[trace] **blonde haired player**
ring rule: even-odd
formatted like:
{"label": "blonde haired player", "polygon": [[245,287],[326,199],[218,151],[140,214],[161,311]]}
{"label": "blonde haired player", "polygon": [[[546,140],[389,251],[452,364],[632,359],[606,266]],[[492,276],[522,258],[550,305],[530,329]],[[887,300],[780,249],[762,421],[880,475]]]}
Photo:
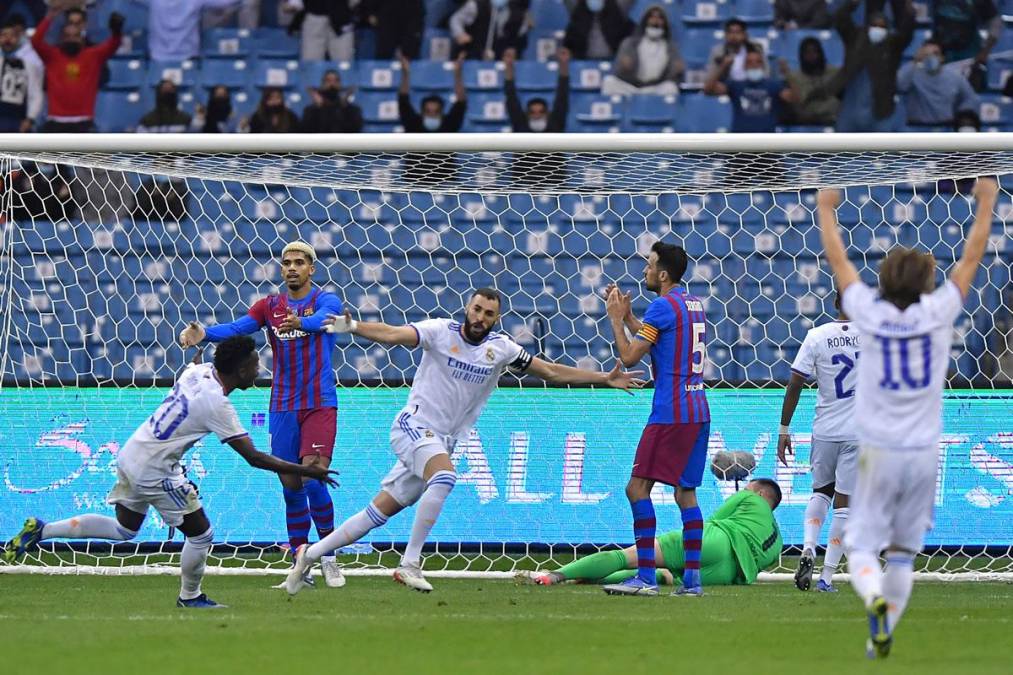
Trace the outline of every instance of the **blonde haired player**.
{"label": "blonde haired player", "polygon": [[[858,477],[845,537],[852,585],[865,604],[871,633],[865,648],[870,659],[889,655],[894,632],[908,602],[913,582],[913,558],[922,548],[925,534],[932,524],[942,413],[942,391],[950,358],[953,327],[983,257],[988,240],[998,188],[993,178],[980,178],[973,189],[977,204],[974,222],[962,254],[946,283],[935,289],[935,260],[931,254],[901,247],[892,248],[879,269],[879,290],[864,285],[849,259],[837,226],[836,209],[842,199],[838,190],[820,190],[817,214],[824,249],[842,296],[843,308],[863,334],[862,354],[858,364],[855,417],[860,445]],[[886,570],[880,567],[879,556],[885,550]]]}

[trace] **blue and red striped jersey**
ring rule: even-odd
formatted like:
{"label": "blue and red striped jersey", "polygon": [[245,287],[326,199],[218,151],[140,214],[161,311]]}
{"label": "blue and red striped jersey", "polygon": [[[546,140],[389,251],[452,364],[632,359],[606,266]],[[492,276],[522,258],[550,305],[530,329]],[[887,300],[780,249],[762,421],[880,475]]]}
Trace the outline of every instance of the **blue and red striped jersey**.
{"label": "blue and red striped jersey", "polygon": [[667,294],[652,301],[645,314],[641,328],[636,337],[652,344],[650,351],[655,390],[649,424],[702,423],[710,421],[710,414],[703,383],[706,333],[706,317],[701,301],[681,287],[675,287]]}
{"label": "blue and red striped jersey", "polygon": [[[265,327],[273,354],[273,377],[270,407],[271,412],[294,411],[337,406],[335,371],[332,364],[332,355],[337,335],[324,331],[322,325],[328,314],[343,314],[343,305],[335,294],[314,289],[304,300],[293,300],[286,294],[273,294],[259,300],[251,307],[247,315],[231,323],[207,327],[206,338],[216,342],[237,334],[248,334]],[[302,318],[303,330],[282,332],[279,327],[290,309]]]}

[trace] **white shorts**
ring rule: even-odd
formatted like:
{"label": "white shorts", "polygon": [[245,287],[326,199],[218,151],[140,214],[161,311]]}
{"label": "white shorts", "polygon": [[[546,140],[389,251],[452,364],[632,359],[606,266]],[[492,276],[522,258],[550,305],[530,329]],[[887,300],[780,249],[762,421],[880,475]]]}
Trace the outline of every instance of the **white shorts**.
{"label": "white shorts", "polygon": [[452,455],[456,439],[441,435],[423,426],[416,424],[409,413],[403,411],[398,416],[391,431],[390,438],[391,447],[398,460],[381,482],[381,489],[389,494],[403,507],[411,506],[420,498],[426,487],[424,476],[425,466],[431,458],[439,454]]}
{"label": "white shorts", "polygon": [[105,499],[108,504],[119,504],[136,513],[146,514],[149,506],[155,508],[167,525],[175,527],[181,525],[185,516],[202,508],[202,504],[196,489],[192,483],[182,474],[166,477],[149,484],[134,484],[118,469],[118,480]]}
{"label": "white shorts", "polygon": [[850,496],[854,489],[857,468],[858,444],[854,441],[829,441],[813,438],[811,442],[811,460],[813,488],[821,488],[831,484],[835,484],[835,492]]}
{"label": "white shorts", "polygon": [[917,450],[889,451],[863,445],[859,452],[856,488],[850,502],[850,514],[846,525],[845,544],[847,549],[867,551],[877,555],[887,548],[895,548],[918,552],[923,548],[925,534],[932,526],[938,467],[938,446]]}

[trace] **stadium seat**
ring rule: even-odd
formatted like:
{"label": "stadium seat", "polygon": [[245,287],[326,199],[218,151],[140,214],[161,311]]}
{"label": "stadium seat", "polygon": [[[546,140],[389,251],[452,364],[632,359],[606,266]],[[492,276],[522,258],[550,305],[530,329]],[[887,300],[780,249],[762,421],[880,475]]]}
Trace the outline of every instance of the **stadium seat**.
{"label": "stadium seat", "polygon": [[254,36],[255,53],[262,59],[298,59],[300,52],[300,40],[298,36],[289,35],[285,29],[263,27],[256,30]]}
{"label": "stadium seat", "polygon": [[987,64],[987,85],[989,90],[996,91],[1002,91],[1013,69],[1013,60],[1002,58],[992,58]]}
{"label": "stadium seat", "polygon": [[422,91],[426,92],[451,90],[454,86],[453,63],[448,61],[441,62],[431,61],[416,61],[411,66],[411,87],[413,91]]}
{"label": "stadium seat", "polygon": [[470,91],[503,91],[503,71],[500,64],[481,61],[465,61],[463,69],[463,78],[466,89]]}
{"label": "stadium seat", "polygon": [[731,125],[732,109],[730,101],[727,96],[713,97],[701,94],[685,95],[680,98],[680,109],[676,121],[676,132],[705,133],[723,131],[728,131]]}
{"label": "stadium seat", "polygon": [[627,112],[625,117],[629,131],[654,132],[671,131],[674,126],[677,111],[676,98],[672,96],[637,95],[630,98]]}
{"label": "stadium seat", "polygon": [[392,93],[364,92],[356,93],[355,103],[361,107],[365,121],[373,124],[392,125],[400,124],[397,99],[396,95]]}
{"label": "stadium seat", "polygon": [[217,86],[225,86],[231,89],[246,89],[251,83],[252,75],[250,63],[241,59],[208,59],[203,64],[201,71],[201,86],[206,89],[211,89]]}
{"label": "stadium seat", "polygon": [[263,88],[268,87],[276,87],[284,89],[300,88],[301,79],[300,62],[296,60],[261,59],[255,65],[253,79],[253,84],[257,87]]}
{"label": "stadium seat", "polygon": [[140,91],[100,91],[96,103],[96,110],[95,121],[98,131],[108,133],[131,131],[135,129],[141,117],[153,108],[154,98],[152,91],[138,90]]}
{"label": "stadium seat", "polygon": [[569,14],[564,3],[557,0],[531,0],[530,13],[532,25],[536,26],[541,29],[554,30],[564,30],[569,22]]}
{"label": "stadium seat", "polygon": [[423,30],[421,57],[435,61],[444,61],[449,60],[452,52],[452,40],[449,31],[443,28],[427,27]]}
{"label": "stadium seat", "polygon": [[212,59],[222,58],[231,59],[249,57],[256,47],[254,34],[249,29],[223,28],[216,28],[204,32],[202,39],[202,57]]}
{"label": "stadium seat", "polygon": [[528,60],[545,62],[554,58],[563,41],[563,30],[542,29],[536,26],[529,33],[528,42],[523,54],[523,59]]}
{"label": "stadium seat", "polygon": [[774,19],[774,4],[769,0],[735,0],[735,8],[734,15],[751,26],[756,25],[762,26],[771,24]]}
{"label": "stadium seat", "polygon": [[688,25],[718,25],[732,16],[733,4],[730,0],[685,0],[682,4],[682,22]]}
{"label": "stadium seat", "polygon": [[103,88],[107,90],[134,90],[146,86],[147,68],[146,63],[139,59],[117,59],[108,60],[109,78]]}
{"label": "stadium seat", "polygon": [[609,131],[617,128],[622,118],[625,104],[624,99],[618,96],[607,96],[600,94],[572,94],[570,105],[570,118],[568,122],[568,129],[575,131],[596,132]]}
{"label": "stadium seat", "polygon": [[518,91],[550,92],[555,89],[558,77],[558,65],[554,63],[549,63],[534,61],[518,61],[515,65],[515,84]]}
{"label": "stadium seat", "polygon": [[509,130],[510,126],[506,110],[504,97],[502,93],[480,93],[469,96],[467,116],[467,131],[483,131],[492,132]]}
{"label": "stadium seat", "polygon": [[985,93],[980,95],[981,101],[979,111],[980,120],[984,124],[1005,124],[1013,122],[1013,100],[1004,96],[995,94]]}
{"label": "stadium seat", "polygon": [[[611,71],[612,62],[604,61],[571,61],[570,68],[571,92],[600,92],[604,76]],[[556,82],[553,81],[553,88]]]}
{"label": "stadium seat", "polygon": [[395,62],[387,61],[359,61],[359,90],[395,92],[400,84],[400,65]]}
{"label": "stadium seat", "polygon": [[167,79],[173,81],[179,88],[190,88],[195,86],[199,83],[200,71],[198,62],[194,60],[187,60],[178,62],[159,62],[153,61],[148,64],[147,85],[155,88],[161,80]]}

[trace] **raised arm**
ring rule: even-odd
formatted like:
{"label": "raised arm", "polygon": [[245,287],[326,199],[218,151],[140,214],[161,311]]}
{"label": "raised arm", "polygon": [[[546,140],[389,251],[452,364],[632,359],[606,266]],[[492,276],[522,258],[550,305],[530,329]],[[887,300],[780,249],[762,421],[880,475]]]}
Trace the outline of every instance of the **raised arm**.
{"label": "raised arm", "polygon": [[629,310],[629,294],[623,295],[615,288],[609,295],[606,301],[606,309],[614,336],[616,349],[619,355],[619,359],[623,365],[628,367],[637,364],[649,351],[653,342],[641,336],[643,325],[638,329],[636,338],[632,340],[626,334],[624,318]]}
{"label": "raised arm", "polygon": [[550,383],[559,385],[576,384],[582,384],[605,385],[626,391],[643,387],[645,383],[640,377],[644,371],[623,371],[618,362],[609,373],[581,369],[547,361],[536,357],[532,361],[526,372]]}
{"label": "raised arm", "polygon": [[338,487],[338,483],[333,479],[337,472],[315,464],[305,465],[297,464],[285,461],[266,453],[257,450],[248,434],[226,441],[230,447],[234,450],[252,467],[273,472],[277,474],[292,474],[319,480],[333,487]]}
{"label": "raised arm", "polygon": [[834,24],[847,50],[857,31],[852,15],[859,4],[859,0],[845,0],[838,8],[834,16]]}
{"label": "raised arm", "polygon": [[564,47],[559,49],[557,58],[559,69],[556,89],[551,111],[549,116],[550,122],[549,130],[564,130],[569,110],[570,70],[569,66],[571,57],[569,50]]}
{"label": "raised arm", "polygon": [[826,258],[835,277],[837,291],[842,297],[846,288],[859,280],[858,271],[848,258],[844,243],[839,231],[836,210],[841,200],[841,194],[839,190],[833,189],[821,189],[817,198],[817,219],[820,229],[820,235]]}
{"label": "raised arm", "polygon": [[50,60],[57,49],[46,41],[46,35],[58,11],[51,7],[49,11],[39,23],[30,40],[33,48],[43,62]]}
{"label": "raised arm", "polygon": [[508,47],[504,52],[502,59],[504,67],[504,92],[507,112],[513,131],[524,130],[527,126],[527,119],[517,93],[515,81],[515,72],[516,50]]}
{"label": "raised arm", "polygon": [[785,390],[782,406],[777,452],[778,459],[783,465],[787,466],[786,456],[793,454],[793,450],[789,428],[794,414],[797,407],[804,384],[805,378],[798,373],[793,372]]}
{"label": "raised arm", "polygon": [[979,178],[974,189],[974,193],[977,203],[974,223],[965,243],[963,252],[950,277],[963,296],[967,295],[982,259],[990,235],[993,211],[998,196],[998,186],[994,178]]}
{"label": "raised arm", "polygon": [[95,47],[100,54],[103,61],[107,60],[113,56],[118,49],[122,41],[122,32],[125,20],[124,16],[114,11],[110,16],[108,24],[111,32],[110,37]]}

